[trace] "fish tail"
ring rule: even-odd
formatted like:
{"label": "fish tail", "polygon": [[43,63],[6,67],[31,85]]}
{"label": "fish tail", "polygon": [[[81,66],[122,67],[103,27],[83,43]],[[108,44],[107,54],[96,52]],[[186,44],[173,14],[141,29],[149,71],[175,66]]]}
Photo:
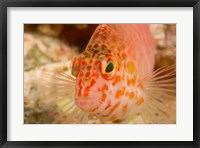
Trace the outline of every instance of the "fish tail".
{"label": "fish tail", "polygon": [[141,83],[144,87],[143,91],[144,97],[144,102],[142,106],[141,105],[140,114],[142,119],[144,123],[163,123],[172,124],[176,123],[176,68],[175,64],[170,66],[162,67],[158,69],[141,81]]}

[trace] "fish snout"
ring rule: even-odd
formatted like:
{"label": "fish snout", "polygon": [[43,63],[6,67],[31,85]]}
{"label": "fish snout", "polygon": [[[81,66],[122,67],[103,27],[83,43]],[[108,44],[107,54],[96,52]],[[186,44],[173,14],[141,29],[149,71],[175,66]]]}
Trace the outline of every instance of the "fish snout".
{"label": "fish snout", "polygon": [[78,97],[80,98],[75,98],[75,102],[78,107],[85,112],[91,112],[91,111],[95,105],[95,101],[90,100],[83,98],[82,98]]}
{"label": "fish snout", "polygon": [[100,105],[98,99],[99,101],[99,97],[102,95],[91,90],[83,89],[78,89],[75,95],[75,99],[76,105],[84,111],[86,112],[90,112],[96,107]]}

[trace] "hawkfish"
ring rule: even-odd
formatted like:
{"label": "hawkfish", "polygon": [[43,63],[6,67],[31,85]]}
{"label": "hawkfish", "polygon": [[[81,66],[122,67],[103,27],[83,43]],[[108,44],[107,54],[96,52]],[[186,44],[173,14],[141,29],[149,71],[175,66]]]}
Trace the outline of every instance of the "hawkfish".
{"label": "hawkfish", "polygon": [[88,123],[90,115],[94,117],[102,123],[132,123],[155,124],[166,123],[171,124],[176,122],[176,66],[174,65],[167,66],[154,70],[155,60],[155,52],[154,41],[148,24],[99,24],[90,39],[84,51],[76,57],[75,57],[71,63],[71,72],[67,73],[53,74],[54,80],[54,94],[50,97],[57,96],[61,99],[56,100],[60,107],[67,115],[63,120],[63,123]]}

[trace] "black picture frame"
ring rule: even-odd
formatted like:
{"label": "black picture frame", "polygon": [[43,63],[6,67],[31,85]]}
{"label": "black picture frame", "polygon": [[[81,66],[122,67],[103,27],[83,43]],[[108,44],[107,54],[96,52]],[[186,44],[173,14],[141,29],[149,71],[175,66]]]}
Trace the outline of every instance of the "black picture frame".
{"label": "black picture frame", "polygon": [[[200,48],[200,0],[94,0],[31,0],[1,0],[0,5],[0,33],[0,96],[0,145],[2,148],[17,147],[15,148],[28,147],[78,147],[162,147],[193,147],[200,147],[200,127],[199,129],[200,121],[200,107],[199,86],[200,82],[199,80],[200,70],[199,66],[200,58],[199,52]],[[193,141],[143,141],[131,141],[127,142],[119,141],[113,142],[115,141],[84,141],[86,142],[78,141],[59,142],[49,141],[7,141],[7,77],[7,59],[7,40],[7,7],[193,7],[193,97]]]}

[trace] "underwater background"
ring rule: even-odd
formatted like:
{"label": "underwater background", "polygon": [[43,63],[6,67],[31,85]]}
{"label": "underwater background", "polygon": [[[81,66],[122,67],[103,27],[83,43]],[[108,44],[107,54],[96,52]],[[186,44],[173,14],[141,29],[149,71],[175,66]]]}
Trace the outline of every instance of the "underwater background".
{"label": "underwater background", "polygon": [[[24,124],[49,124],[56,120],[59,113],[50,111],[48,109],[55,105],[53,101],[49,103],[51,104],[45,105],[39,101],[39,97],[41,97],[41,93],[43,92],[40,81],[39,76],[40,73],[45,71],[58,72],[65,72],[69,70],[69,67],[66,63],[71,60],[77,55],[84,50],[91,36],[98,24],[68,24],[70,25],[62,24],[25,24],[24,27]],[[171,65],[176,63],[176,24],[151,24],[150,28],[154,38],[156,51],[155,61],[155,69],[165,66]],[[92,118],[88,123],[99,123],[98,119]],[[57,121],[57,123],[62,123],[61,121]]]}

